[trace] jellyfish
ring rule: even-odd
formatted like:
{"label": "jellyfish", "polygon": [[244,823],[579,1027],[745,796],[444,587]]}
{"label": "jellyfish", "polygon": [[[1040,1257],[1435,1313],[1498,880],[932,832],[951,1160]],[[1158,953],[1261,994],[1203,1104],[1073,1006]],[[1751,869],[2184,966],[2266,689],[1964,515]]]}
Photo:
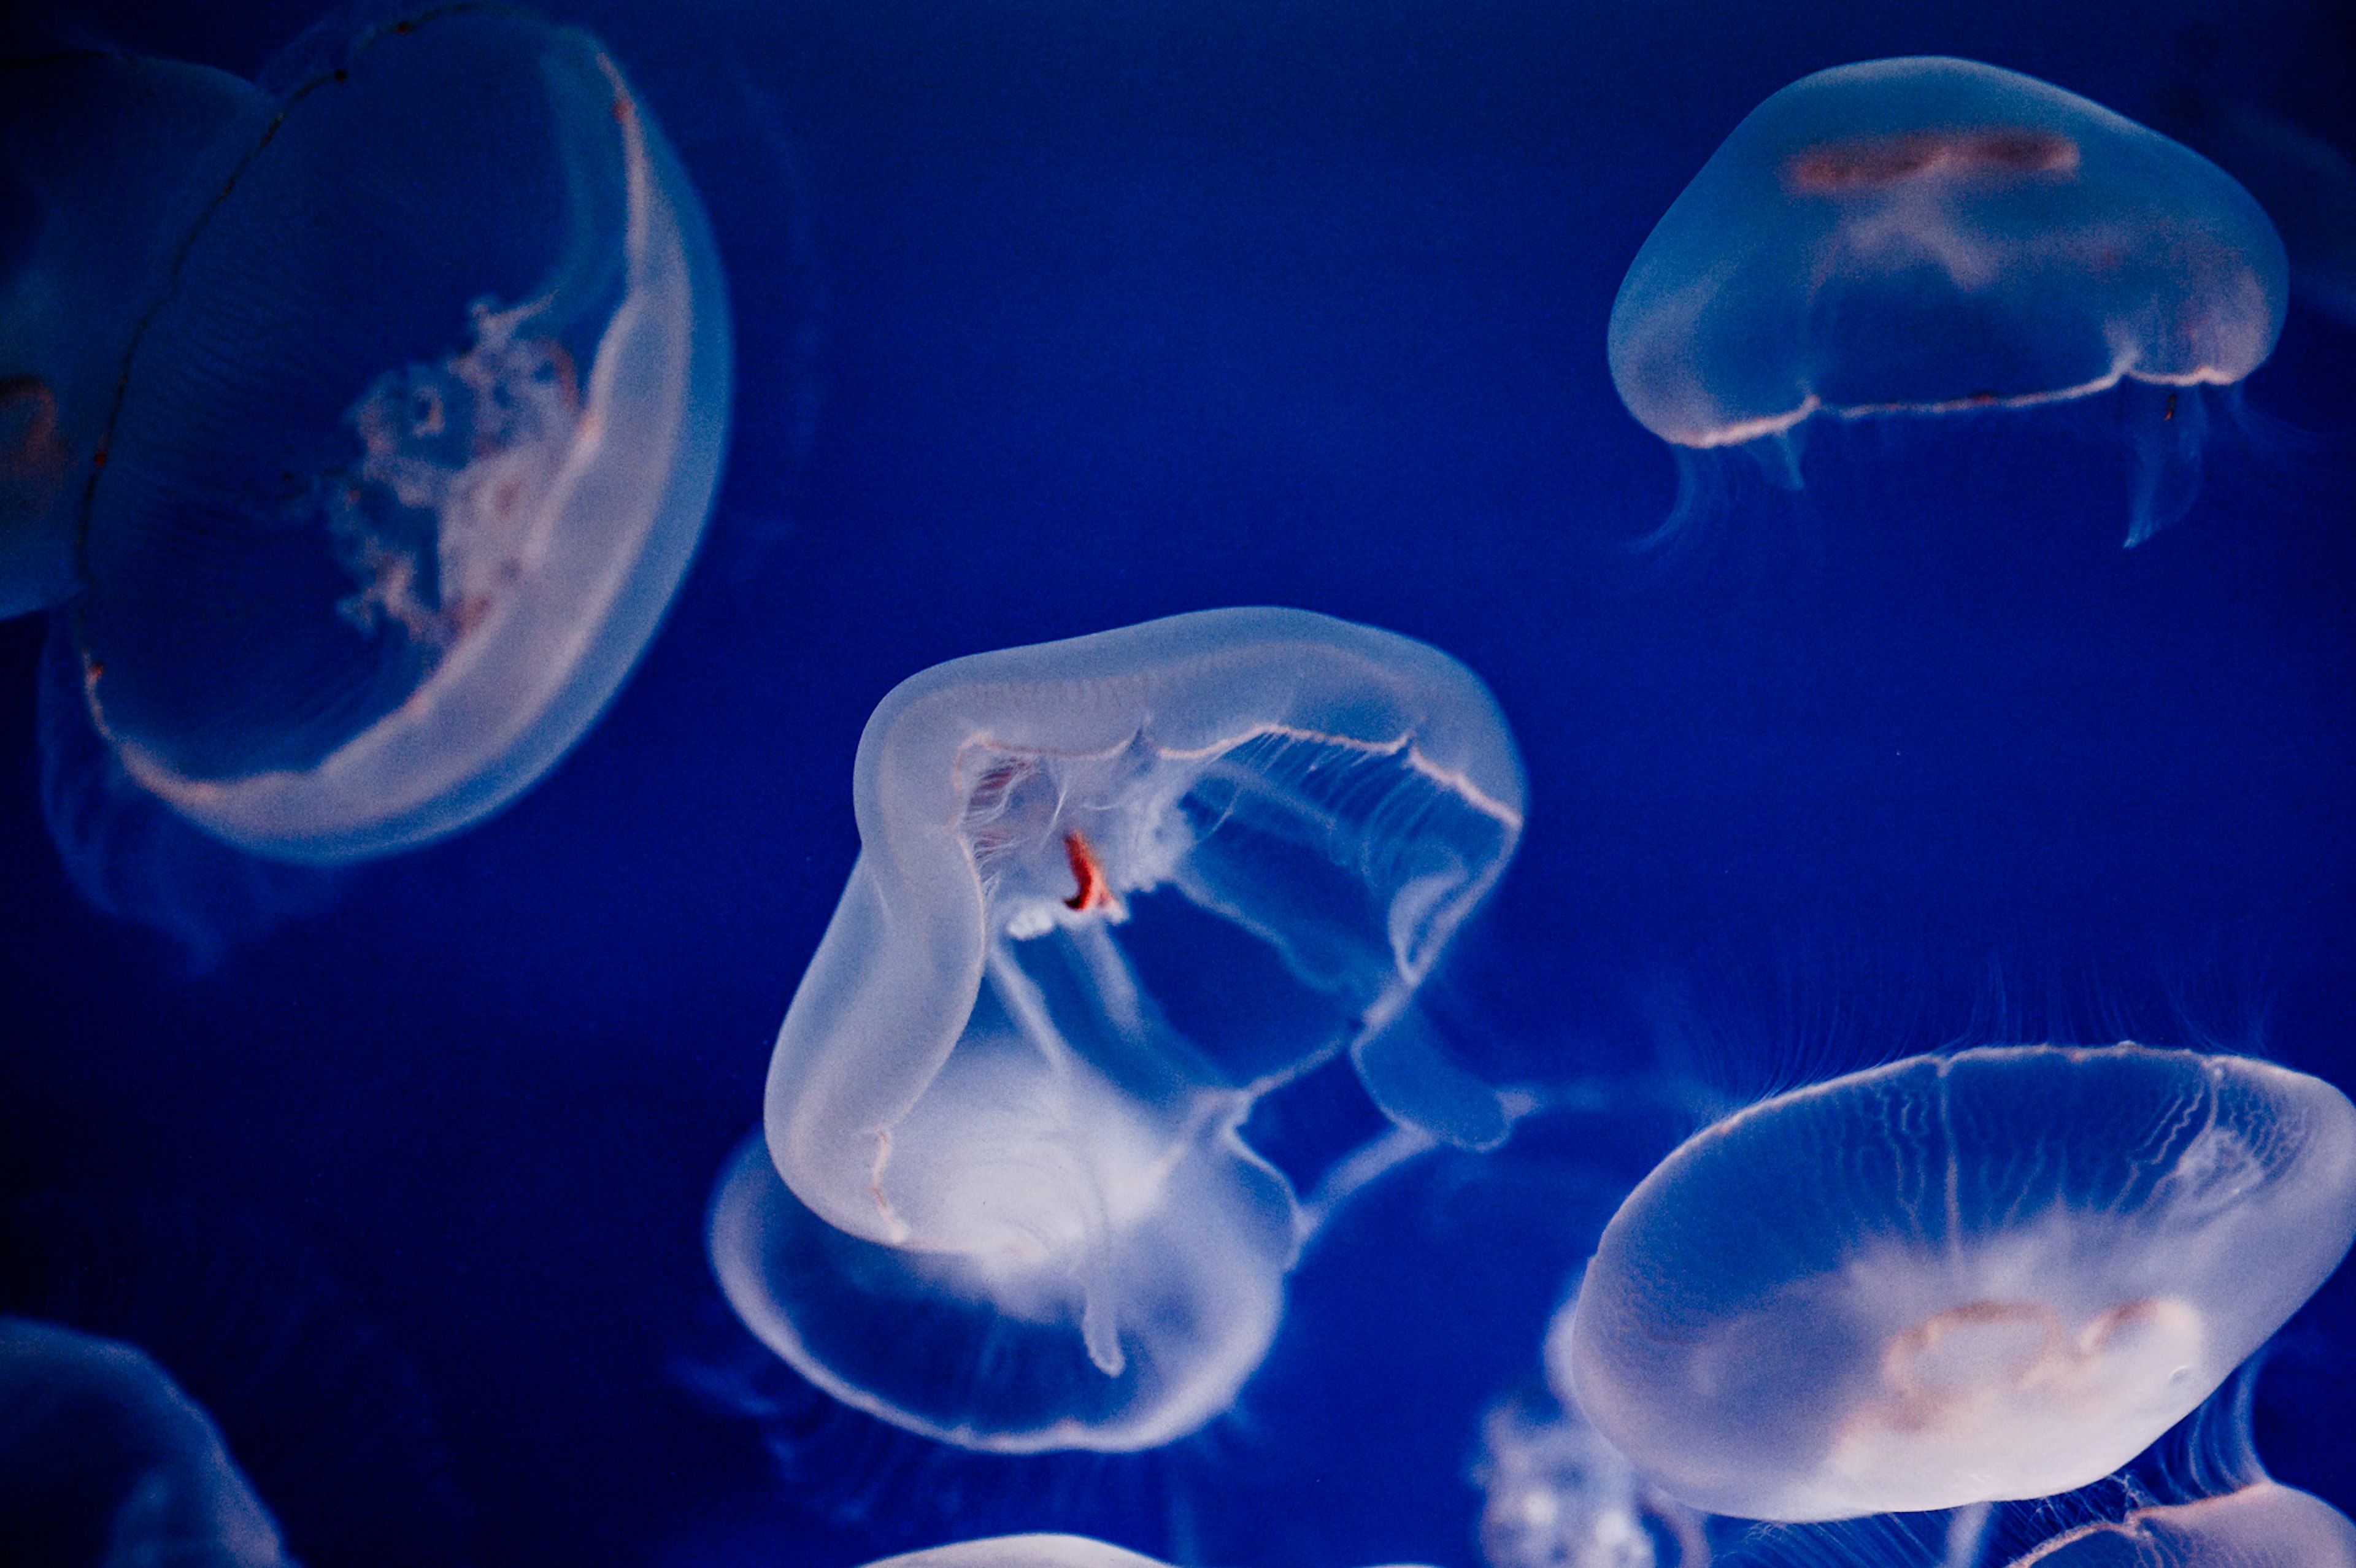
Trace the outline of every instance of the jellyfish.
{"label": "jellyfish", "polygon": [[1156,1560],[1088,1537],[1041,1533],[1000,1537],[954,1543],[895,1556],[871,1564],[869,1568],[1168,1568]]}
{"label": "jellyfish", "polygon": [[2091,1483],[2126,1462],[2206,1398],[2330,1275],[2356,1233],[2356,1106],[2324,1082],[2255,1060],[2122,1045],[2108,1048],[2009,1047],[1911,1059],[1776,1097],[1733,1115],[1685,1143],[1637,1188],[1604,1231],[1566,1333],[1550,1337],[1553,1373],[1604,1435],[1669,1494],[1711,1512],[1801,1522],[2046,1496]]}
{"label": "jellyfish", "polygon": [[2118,389],[2136,404],[2138,468],[2127,544],[2136,545],[2181,515],[2195,498],[2206,420],[2201,389],[2236,385],[2269,357],[2284,317],[2287,261],[2267,215],[2234,180],[2197,154],[2092,102],[2023,75],[1962,59],[1927,57],[1869,61],[1819,71],[1779,91],[1746,117],[1664,216],[1637,253],[1610,314],[1607,352],[1615,386],[1635,419],[1677,449],[1689,496],[1711,454],[1743,450],[1789,488],[1800,486],[1798,440],[1814,417],[1939,416],[2064,402]]}
{"label": "jellyfish", "polygon": [[[193,208],[166,245],[163,285],[109,355],[109,404],[93,428],[40,366],[1,364],[0,434],[10,441],[0,489],[16,515],[50,492],[70,514],[73,632],[91,720],[136,783],[217,838],[271,859],[334,864],[402,850],[465,828],[529,789],[588,730],[653,634],[697,547],[716,478],[729,402],[729,331],[713,247],[696,199],[669,147],[614,61],[588,36],[498,8],[445,7],[305,40],[265,77],[269,114],[227,116],[236,156],[199,155]],[[84,221],[69,197],[103,185],[55,195],[56,227]],[[56,594],[37,583],[8,601],[16,608]]]}
{"label": "jellyfish", "polygon": [[130,1345],[20,1318],[0,1317],[0,1538],[9,1542],[11,1560],[116,1568],[163,1562],[199,1568],[279,1568],[289,1563],[273,1520],[234,1463],[209,1416],[149,1358]]}
{"label": "jellyfish", "polygon": [[1711,1554],[1702,1519],[1692,1510],[1650,1491],[1625,1459],[1572,1407],[1527,1392],[1504,1397],[1484,1412],[1481,1424],[1481,1454],[1472,1474],[1484,1497],[1478,1527],[1481,1552],[1487,1568],[1707,1568]]}
{"label": "jellyfish", "polygon": [[[895,1556],[869,1564],[869,1568],[1168,1568],[1162,1562],[1091,1538],[1060,1534],[1023,1534],[958,1542]],[[1390,1568],[1409,1568],[1404,1564],[1393,1564]]]}
{"label": "jellyfish", "polygon": [[2157,1505],[2134,1510],[2123,1520],[2085,1525],[2060,1535],[2013,1562],[2012,1568],[2349,1568],[2356,1563],[2356,1527],[2339,1510],[2311,1494],[2266,1479],[2224,1495],[2180,1504]]}
{"label": "jellyfish", "polygon": [[1273,1336],[1299,1225],[1290,1185],[1238,1133],[1256,1100],[1346,1051],[1376,1104],[1435,1136],[1473,1146],[1503,1137],[1503,1101],[1451,1058],[1412,999],[1456,930],[1502,875],[1522,826],[1521,767],[1501,715],[1475,677],[1443,654],[1402,637],[1301,612],[1240,608],[1190,614],[1088,637],[957,660],[903,682],[870,719],[853,772],[862,855],[782,1026],[769,1072],[765,1129],[771,1172],[749,1147],[721,1184],[709,1234],[715,1268],[739,1316],[798,1370],[841,1400],[925,1435],[986,1450],[1145,1449],[1183,1435],[1225,1408]]}

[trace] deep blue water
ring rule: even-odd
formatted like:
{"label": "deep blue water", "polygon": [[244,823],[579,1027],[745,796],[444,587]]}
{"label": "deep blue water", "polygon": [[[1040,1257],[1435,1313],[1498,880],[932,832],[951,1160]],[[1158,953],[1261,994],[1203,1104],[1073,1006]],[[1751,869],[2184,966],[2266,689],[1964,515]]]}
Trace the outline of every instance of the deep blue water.
{"label": "deep blue water", "polygon": [[[1529,829],[1510,878],[1440,997],[1457,1040],[1499,1078],[1558,1083],[1672,1072],[1734,1097],[1953,1041],[2135,1039],[2257,1051],[2356,1090],[2355,330],[2298,302],[2185,520],[2125,552],[2128,459],[2096,411],[1818,443],[1804,498],[1746,492],[1676,550],[1629,552],[1671,506],[1672,462],[1614,397],[1601,347],[1612,292],[1651,223],[1748,108],[1809,69],[1887,54],[1953,52],[2026,71],[2140,115],[2197,59],[2208,83],[2356,147],[2349,22],[2317,4],[1363,5],[672,2],[554,8],[605,37],[671,134],[710,208],[736,312],[739,400],[716,520],[667,627],[602,724],[538,790],[476,832],[348,875],[209,964],[75,897],[41,822],[34,715],[40,626],[0,625],[0,1191],[95,1195],[49,1229],[58,1259],[19,1270],[100,1329],[137,1327],[216,1413],[306,1563],[850,1563],[963,1533],[1059,1526],[1236,1568],[1419,1559],[1472,1568],[1472,1385],[1536,1373],[1535,1329],[1612,1195],[1692,1124],[1630,1102],[1562,1129],[1534,1185],[1312,1255],[1277,1359],[1236,1420],[1150,1459],[1017,1462],[948,1455],[823,1405],[733,1331],[701,1254],[708,1184],[757,1115],[769,1042],[856,851],[848,774],[863,719],[895,681],[941,659],[1226,603],[1295,604],[1414,635],[1477,669],[1512,720],[1530,774]],[[2257,1393],[2257,1446],[2274,1474],[2356,1512],[2356,1278],[2345,1269],[2286,1329]],[[134,4],[74,13],[123,45],[252,73],[313,14],[275,2],[220,16]]]}

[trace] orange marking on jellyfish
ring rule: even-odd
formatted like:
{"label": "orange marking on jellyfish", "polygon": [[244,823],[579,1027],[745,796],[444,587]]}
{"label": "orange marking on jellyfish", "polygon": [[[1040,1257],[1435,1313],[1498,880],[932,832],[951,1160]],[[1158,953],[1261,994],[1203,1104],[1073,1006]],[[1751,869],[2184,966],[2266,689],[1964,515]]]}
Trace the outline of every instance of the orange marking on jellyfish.
{"label": "orange marking on jellyfish", "polygon": [[1113,906],[1114,897],[1101,868],[1083,834],[1076,828],[1066,833],[1064,843],[1067,863],[1077,885],[1076,893],[1063,901],[1066,907],[1078,912]]}

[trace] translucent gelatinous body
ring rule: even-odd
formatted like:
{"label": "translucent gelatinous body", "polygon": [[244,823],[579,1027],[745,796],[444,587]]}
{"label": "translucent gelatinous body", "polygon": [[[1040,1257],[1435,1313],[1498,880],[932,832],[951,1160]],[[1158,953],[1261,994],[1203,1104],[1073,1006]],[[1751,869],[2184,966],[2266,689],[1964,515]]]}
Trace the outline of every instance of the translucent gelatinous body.
{"label": "translucent gelatinous body", "polygon": [[138,782],[211,832],[252,852],[286,859],[339,862],[402,848],[465,827],[530,786],[592,723],[652,634],[701,537],[728,415],[728,333],[711,241],[686,179],[615,64],[589,38],[517,14],[455,7],[372,30],[321,61],[285,93],[280,117],[205,207],[175,261],[172,290],[140,330],[89,499],[80,633],[91,709]]}
{"label": "translucent gelatinous body", "polygon": [[2356,1524],[2322,1499],[2268,1479],[2233,1492],[2191,1502],[2135,1509],[2122,1521],[2093,1524],[2065,1532],[2015,1561],[2011,1568],[2349,1568],[2356,1563]]}
{"label": "translucent gelatinous body", "polygon": [[[809,1375],[890,1419],[973,1445],[1136,1447],[1168,1440],[1217,1413],[1267,1346],[1295,1238],[1290,1189],[1236,1134],[1257,1095],[1345,1050],[1393,1115],[1468,1144],[1502,1136],[1500,1101],[1441,1053],[1409,1003],[1452,933],[1502,873],[1521,827],[1519,763],[1494,703],[1461,665],[1407,639],[1298,612],[1237,609],[1189,615],[1092,637],[956,661],[906,681],[878,708],[861,743],[854,784],[863,853],[782,1027],[767,1084],[766,1143],[794,1204],[765,1210],[831,1232],[792,1243],[837,1259],[834,1283],[803,1274],[740,1312]],[[879,1330],[871,1310],[888,1296],[900,1328]],[[950,1347],[931,1358],[891,1349],[894,1341]],[[987,1337],[1021,1334],[1028,1349],[1012,1355]],[[1207,1317],[1170,1304],[1226,1300]]]}
{"label": "translucent gelatinous body", "polygon": [[1596,1426],[1667,1491],[1712,1512],[1804,1521],[2043,1496],[2089,1483],[2124,1463],[2200,1403],[2330,1275],[2356,1233],[2356,1109],[2329,1084],[2256,1061],[2118,1048],[2003,1047],[1908,1061],[1782,1096],[1740,1113],[1689,1140],[1637,1189],[1606,1230],[1580,1296],[1560,1369]]}
{"label": "translucent gelatinous body", "polygon": [[121,1565],[164,1563],[198,1568],[282,1568],[286,1563],[276,1527],[225,1449],[210,1419],[145,1355],[130,1346],[22,1319],[0,1318],[0,1537],[10,1561]]}
{"label": "translucent gelatinous body", "polygon": [[1028,1534],[960,1542],[903,1554],[872,1563],[868,1568],[1168,1568],[1159,1561],[1090,1538],[1055,1534]]}
{"label": "translucent gelatinous body", "polygon": [[[2283,247],[2263,210],[2230,176],[2191,151],[2095,104],[2036,80],[1971,61],[1928,57],[1870,61],[1815,73],[1773,95],[1744,120],[1672,206],[1636,255],[1613,306],[1607,340],[1613,380],[1631,412],[1660,437],[1688,449],[1778,442],[1813,414],[1932,413],[2080,398],[2132,379],[2175,389],[2240,381],[2269,356],[2283,320],[2287,273]],[[2198,481],[2169,472],[2198,463],[2198,405],[2164,398],[2154,414],[2132,543],[2172,519]],[[1773,465],[1796,473],[1789,450]]]}
{"label": "translucent gelatinous body", "polygon": [[1706,1568],[1711,1555],[1700,1516],[1653,1494],[1630,1464],[1574,1408],[1545,1408],[1538,1400],[1503,1400],[1483,1413],[1480,1456],[1472,1477],[1485,1495],[1478,1523],[1481,1552],[1487,1568]]}
{"label": "translucent gelatinous body", "polygon": [[896,1556],[871,1564],[869,1568],[1166,1568],[1155,1560],[1090,1538],[1056,1534],[1029,1534],[959,1542]]}

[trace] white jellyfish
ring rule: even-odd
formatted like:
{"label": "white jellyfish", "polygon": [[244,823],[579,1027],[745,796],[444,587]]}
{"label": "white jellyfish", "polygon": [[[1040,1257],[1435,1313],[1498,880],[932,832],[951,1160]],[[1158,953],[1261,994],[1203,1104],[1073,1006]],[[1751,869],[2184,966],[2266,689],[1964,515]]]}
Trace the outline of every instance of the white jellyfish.
{"label": "white jellyfish", "polygon": [[2016,1560],[2010,1568],[2356,1568],[2356,1524],[2322,1499],[2266,1478],[2234,1491],[2190,1502],[2136,1509],[2120,1520],[2092,1523],[2060,1534]]}
{"label": "white jellyfish", "polygon": [[894,1556],[871,1564],[869,1568],[1167,1568],[1156,1560],[1091,1538],[1063,1534],[1035,1533],[958,1542]]}
{"label": "white jellyfish", "polygon": [[[312,37],[273,70],[270,95],[198,82],[230,103],[164,241],[124,223],[123,269],[148,281],[109,291],[91,347],[0,363],[0,500],[13,518],[50,496],[26,559],[54,565],[58,514],[74,539],[71,621],[91,719],[139,784],[217,837],[274,859],[333,863],[388,853],[463,829],[530,787],[592,724],[656,629],[701,536],[730,405],[729,327],[712,240],[680,165],[614,61],[587,36],[511,12],[455,6]],[[108,185],[58,188],[38,210],[67,255],[103,250],[82,207]],[[20,277],[0,345],[16,350],[44,306]],[[79,400],[90,362],[102,361],[105,403],[94,424]],[[5,608],[56,597],[56,583],[30,567]],[[140,267],[159,242],[169,259],[158,287]]]}
{"label": "white jellyfish", "polygon": [[1172,1440],[1218,1413],[1267,1349],[1297,1240],[1292,1191],[1237,1132],[1258,1096],[1347,1050],[1374,1098],[1396,1117],[1469,1145],[1503,1136],[1500,1098],[1450,1059],[1411,1003],[1417,987],[1504,869],[1521,829],[1522,773],[1501,714],[1471,672],[1420,643],[1298,611],[1224,610],[945,664],[902,683],[871,718],[854,768],[862,856],[782,1026],[767,1080],[766,1148],[781,1181],[742,1157],[714,1203],[712,1252],[733,1304],[770,1345],[835,1395],[911,1428],[971,1446],[1140,1448]]}
{"label": "white jellyfish", "polygon": [[287,1563],[276,1526],[230,1456],[210,1419],[148,1357],[132,1346],[27,1320],[0,1317],[0,1536],[10,1560],[124,1568],[166,1563],[192,1568],[284,1568]]}
{"label": "white jellyfish", "polygon": [[1868,61],[1817,72],[1777,92],[1746,117],[1669,208],[1636,255],[1612,308],[1607,335],[1611,371],[1624,404],[1650,430],[1690,455],[1745,448],[1796,488],[1800,427],[1815,416],[1938,415],[2077,400],[2120,386],[2145,388],[2130,546],[2182,515],[2197,493],[2204,387],[2236,384],[2269,357],[2285,315],[2285,250],[2263,209],[2228,176],[2197,154],[2088,101],[2031,78],[1968,60],[1927,57]]}
{"label": "white jellyfish", "polygon": [[1599,1429],[1665,1491],[1714,1513],[1811,1521],[2045,1496],[2090,1483],[2125,1463],[2214,1391],[2335,1269],[2356,1232],[2356,1107],[2329,1083],[2258,1061],[2121,1046],[1992,1048],[1910,1060],[1786,1094],[1745,1110],[1688,1140],[1637,1188],[1604,1232],[1566,1334],[1549,1340],[1555,1372]]}
{"label": "white jellyfish", "polygon": [[1707,1568],[1711,1555],[1703,1520],[1693,1510],[1656,1494],[1636,1474],[1632,1465],[1572,1406],[1525,1392],[1502,1398],[1483,1413],[1480,1454],[1472,1477],[1484,1494],[1477,1535],[1486,1568]]}
{"label": "white jellyfish", "polygon": [[[1168,1568],[1157,1560],[1087,1537],[1060,1534],[1023,1534],[959,1542],[898,1555],[869,1564],[869,1568]],[[1389,1568],[1410,1568],[1402,1563]]]}

